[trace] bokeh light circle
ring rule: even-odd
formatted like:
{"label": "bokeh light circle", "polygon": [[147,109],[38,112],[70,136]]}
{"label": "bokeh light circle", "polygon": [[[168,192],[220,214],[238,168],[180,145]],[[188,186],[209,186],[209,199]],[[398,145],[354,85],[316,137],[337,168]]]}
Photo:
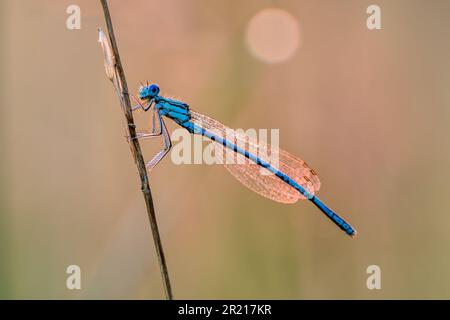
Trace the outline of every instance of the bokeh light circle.
{"label": "bokeh light circle", "polygon": [[252,54],[259,59],[267,63],[279,63],[288,60],[296,51],[300,44],[300,29],[298,21],[290,14],[284,10],[276,8],[267,8],[260,11],[253,16],[247,26],[246,41],[249,49]]}

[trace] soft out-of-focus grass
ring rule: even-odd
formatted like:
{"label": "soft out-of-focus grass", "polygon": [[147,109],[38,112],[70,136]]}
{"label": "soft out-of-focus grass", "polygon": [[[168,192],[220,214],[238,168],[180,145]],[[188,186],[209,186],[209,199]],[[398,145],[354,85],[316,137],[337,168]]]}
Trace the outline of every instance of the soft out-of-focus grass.
{"label": "soft out-of-focus grass", "polygon": [[[449,119],[449,1],[381,1],[383,31],[369,31],[365,27],[367,1],[282,1],[276,3],[298,19],[302,30],[302,46],[292,59],[280,65],[266,65],[252,58],[244,44],[245,27],[250,17],[264,6],[260,1],[114,1],[110,2],[119,44],[131,89],[138,80],[158,82],[163,93],[182,98],[194,108],[232,127],[280,128],[281,147],[305,159],[318,172],[323,184],[319,196],[356,226],[360,237],[353,241],[344,236],[310,204],[280,205],[250,192],[233,179],[223,168],[197,165],[175,166],[168,158],[151,173],[151,180],[164,244],[176,298],[449,298],[450,273],[448,196]],[[109,82],[105,79],[100,48],[96,42],[97,27],[103,23],[99,5],[93,1],[79,1],[82,11],[82,30],[65,30],[66,8],[71,2],[2,1],[4,49],[1,53],[1,98],[2,162],[0,234],[0,295],[5,298],[162,298],[161,281],[137,177],[124,140],[118,103]],[[65,287],[65,270],[68,264],[79,264],[82,269],[82,292],[68,291]],[[378,264],[382,269],[382,291],[369,291],[365,286],[367,265]],[[174,16],[150,14],[155,7]],[[146,151],[155,150],[157,142],[147,141]]]}
{"label": "soft out-of-focus grass", "polygon": [[[11,286],[11,282],[9,278],[10,272],[10,258],[11,242],[10,217],[8,207],[8,185],[6,169],[7,162],[3,151],[0,157],[0,261],[3,261],[0,265],[0,298],[4,299],[10,297],[12,293]],[[4,99],[7,88],[6,84],[7,80],[4,73],[0,78],[0,103],[4,106],[6,101]],[[5,151],[5,138],[7,134],[5,126],[1,125],[0,128],[0,149]],[[3,20],[4,12],[4,4],[0,2],[0,7],[1,29],[5,31],[7,27]],[[0,66],[3,71],[5,67],[6,59],[3,49],[0,52]],[[6,38],[6,33],[0,33],[0,41],[5,44]],[[0,119],[4,119],[3,108],[0,108]]]}

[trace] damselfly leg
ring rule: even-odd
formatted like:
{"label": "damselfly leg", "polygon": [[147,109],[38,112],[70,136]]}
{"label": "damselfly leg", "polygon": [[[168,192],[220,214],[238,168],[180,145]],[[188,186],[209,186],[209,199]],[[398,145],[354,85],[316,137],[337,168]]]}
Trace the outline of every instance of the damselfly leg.
{"label": "damselfly leg", "polygon": [[[156,137],[162,135],[163,139],[163,147],[148,163],[147,161],[146,167],[149,172],[159,163],[170,150],[172,146],[171,139],[163,119],[156,110],[156,108],[152,111],[153,115],[152,132],[145,131],[136,133],[136,137],[133,139],[142,139]],[[156,126],[155,119],[158,118],[159,125],[159,129],[160,130],[156,131]],[[131,140],[129,136],[127,140]]]}
{"label": "damselfly leg", "polygon": [[159,153],[155,155],[153,159],[149,161],[146,165],[147,170],[150,172],[167,154],[170,150],[172,146],[170,136],[163,120],[161,116],[156,112],[160,125],[160,130],[162,133],[164,145],[163,148]]}
{"label": "damselfly leg", "polygon": [[132,111],[135,111],[139,109],[140,108],[144,111],[148,111],[154,104],[154,100],[147,101],[146,100],[145,105],[137,98],[133,95],[131,95],[133,99],[137,104],[136,105],[132,107]]}
{"label": "damselfly leg", "polygon": [[[156,137],[161,136],[163,133],[162,125],[161,124],[162,120],[158,115],[158,117],[160,120],[159,130],[157,132],[156,129],[156,125],[155,121],[153,121],[151,131],[140,131],[136,133],[136,137],[132,138],[128,136],[128,141],[136,139],[142,139]],[[154,117],[157,112],[158,111],[154,110],[152,112]]]}

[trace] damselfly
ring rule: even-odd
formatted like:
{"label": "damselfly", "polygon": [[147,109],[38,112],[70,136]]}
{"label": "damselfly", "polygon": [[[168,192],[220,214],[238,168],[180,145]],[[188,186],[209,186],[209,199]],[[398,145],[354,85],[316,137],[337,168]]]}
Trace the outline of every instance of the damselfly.
{"label": "damselfly", "polygon": [[[159,136],[163,137],[164,147],[147,165],[148,170],[154,168],[169,151],[172,145],[163,117],[167,117],[191,133],[209,138],[221,152],[217,152],[221,157],[230,152],[234,153],[236,157],[233,163],[225,162],[225,166],[234,177],[250,189],[266,197],[281,203],[292,203],[300,199],[307,199],[314,203],[323,213],[350,236],[354,237],[357,233],[351,226],[319,200],[315,193],[320,189],[320,182],[316,172],[312,169],[302,160],[280,149],[272,148],[269,144],[259,143],[249,136],[231,129],[213,119],[194,111],[186,103],[159,95],[160,89],[156,84],[141,86],[139,93],[139,97],[143,102],[136,105],[133,110],[141,108],[145,111],[152,109],[153,119],[157,119],[159,130],[156,130],[155,121],[153,121],[152,132],[143,132],[138,134],[137,139]],[[266,157],[275,153],[278,157],[278,167],[273,166]]]}
{"label": "damselfly", "polygon": [[[158,136],[162,136],[164,145],[162,150],[153,157],[147,164],[147,170],[152,170],[164,157],[172,147],[170,136],[164,122],[163,117],[169,118],[192,134],[204,136],[212,141],[220,152],[216,153],[222,157],[231,152],[235,157],[235,161],[231,163],[225,162],[225,166],[234,177],[248,188],[263,196],[282,203],[293,203],[301,199],[307,199],[316,205],[329,219],[350,236],[355,237],[357,232],[343,219],[329,208],[315,195],[321,186],[317,173],[302,160],[278,148],[272,148],[269,144],[259,143],[249,136],[231,129],[213,119],[194,111],[184,102],[161,96],[159,87],[155,84],[142,85],[139,91],[139,103],[131,109],[134,111],[141,108],[145,111],[152,110],[153,117],[151,132],[142,132],[137,134],[137,139],[141,139]],[[108,51],[109,46],[103,33],[100,30],[100,42],[102,43],[105,55],[105,66],[108,76],[116,86],[117,93],[121,95],[121,89],[118,85],[113,63],[114,59]],[[278,165],[274,166],[266,156],[270,154],[278,157]]]}

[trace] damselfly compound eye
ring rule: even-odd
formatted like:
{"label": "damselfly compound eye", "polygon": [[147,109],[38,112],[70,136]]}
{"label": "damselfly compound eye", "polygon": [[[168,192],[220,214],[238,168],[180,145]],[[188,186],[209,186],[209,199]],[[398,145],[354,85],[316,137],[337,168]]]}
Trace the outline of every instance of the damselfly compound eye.
{"label": "damselfly compound eye", "polygon": [[149,87],[149,89],[150,93],[154,95],[157,95],[159,92],[159,87],[157,85],[153,84]]}

